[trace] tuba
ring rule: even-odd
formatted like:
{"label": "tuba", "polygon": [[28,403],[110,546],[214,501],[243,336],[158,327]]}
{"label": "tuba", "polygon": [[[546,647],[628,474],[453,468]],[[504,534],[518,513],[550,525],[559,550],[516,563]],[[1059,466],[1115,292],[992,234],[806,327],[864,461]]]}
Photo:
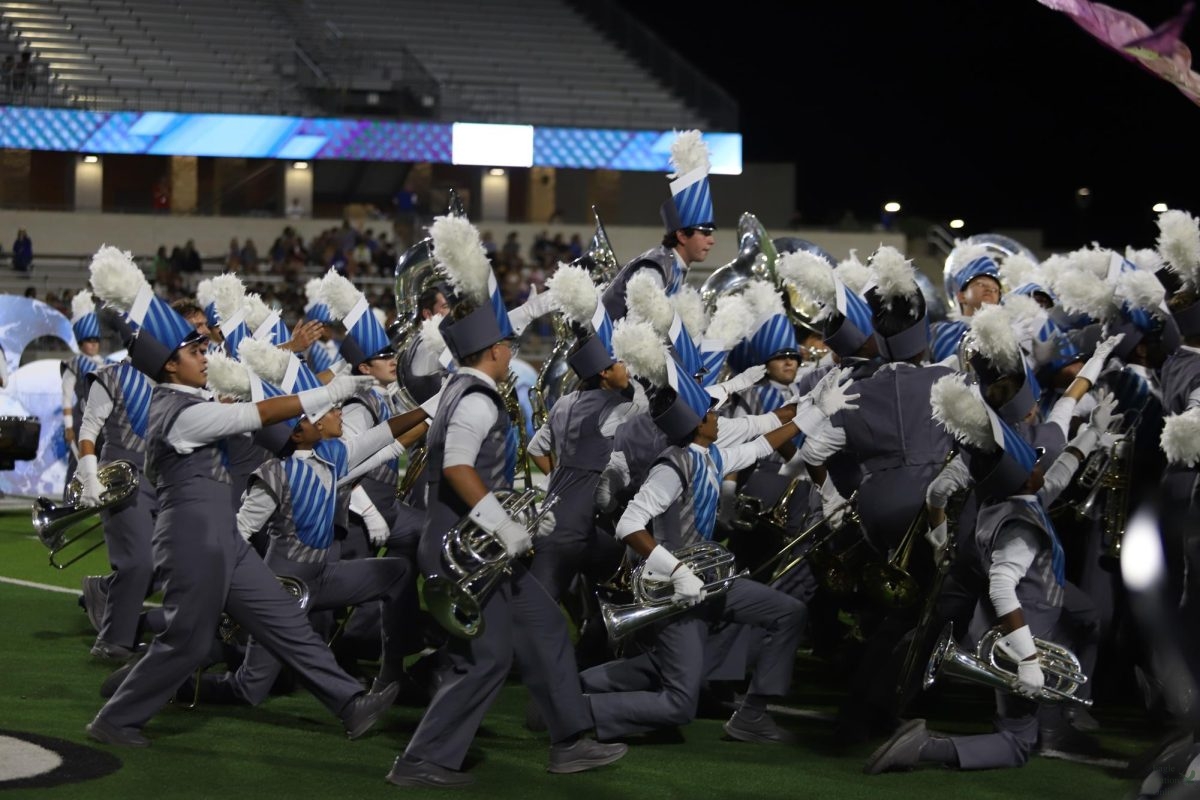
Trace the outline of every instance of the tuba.
{"label": "tuba", "polygon": [[[448,574],[427,576],[421,590],[422,598],[431,615],[449,633],[460,638],[468,639],[477,637],[484,629],[483,606],[488,596],[502,577],[511,574],[513,559],[497,537],[478,527],[465,514],[443,537],[442,562]],[[506,512],[523,523],[527,531],[534,532],[542,518],[557,502],[557,496],[546,497],[541,490],[531,488],[520,494],[510,490],[499,490],[495,492]]]}
{"label": "tuba", "polygon": [[[632,595],[632,602],[624,605],[607,602],[599,597],[601,614],[611,642],[618,642],[642,627],[681,612],[689,608],[673,602],[674,589],[670,580],[653,579],[644,575],[645,564],[644,560],[630,571],[627,584]],[[677,550],[674,555],[701,579],[707,597],[717,596],[726,592],[734,580],[749,574],[745,571],[734,572],[735,557],[726,548],[713,541],[701,541]]]}
{"label": "tuba", "polygon": [[81,481],[74,477],[67,487],[65,500],[61,505],[46,497],[36,498],[32,508],[32,525],[39,539],[50,551],[50,564],[57,569],[62,570],[78,561],[104,544],[104,538],[100,538],[87,549],[63,563],[57,561],[56,556],[70,545],[100,527],[103,521],[96,519],[86,528],[70,536],[66,533],[78,522],[89,519],[131,497],[138,490],[139,476],[136,468],[129,460],[117,460],[97,470],[97,478],[102,488],[98,506],[83,506],[80,501],[83,489]]}
{"label": "tuba", "polygon": [[700,291],[702,299],[710,313],[714,311],[719,298],[738,291],[757,278],[770,279],[769,271],[773,272],[775,253],[774,246],[756,217],[751,212],[744,212],[740,217],[737,230],[739,245],[737,256],[730,262],[714,270],[702,284]]}
{"label": "tuba", "polygon": [[[398,257],[394,272],[394,289],[399,324],[395,330],[389,332],[393,341],[397,343],[397,352],[402,353],[406,344],[419,329],[420,321],[418,302],[421,294],[430,287],[445,280],[445,273],[434,258],[432,238],[426,237],[410,247]],[[466,211],[456,192],[450,189],[447,214],[466,218]]]}
{"label": "tuba", "polygon": [[[992,628],[980,640],[974,653],[959,647],[954,641],[952,624],[947,623],[926,668],[923,688],[929,689],[939,678],[947,676],[966,682],[979,684],[1004,692],[1015,693],[1017,685],[1016,665],[1002,653],[997,646],[1003,634],[999,626]],[[1070,650],[1054,643],[1034,638],[1040,665],[1045,677],[1045,684],[1034,700],[1049,703],[1069,703],[1089,708],[1093,701],[1077,696],[1078,689],[1089,679],[1082,672],[1078,659]]]}
{"label": "tuba", "polygon": [[988,249],[990,253],[1001,258],[1017,254],[1024,255],[1036,265],[1041,260],[1026,246],[1007,236],[993,233],[971,235],[964,240],[956,240],[946,256],[943,268],[943,286],[949,309],[958,309],[957,292],[955,286],[954,275],[964,264],[957,264],[958,258],[971,246],[982,246]]}

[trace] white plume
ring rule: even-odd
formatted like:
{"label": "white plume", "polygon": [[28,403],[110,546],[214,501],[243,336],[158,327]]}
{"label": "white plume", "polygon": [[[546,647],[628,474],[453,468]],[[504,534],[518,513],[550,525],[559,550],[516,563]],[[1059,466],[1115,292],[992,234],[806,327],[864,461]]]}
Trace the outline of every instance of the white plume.
{"label": "white plume", "polygon": [[1038,273],[1038,265],[1027,256],[1021,253],[1014,253],[1003,260],[999,267],[999,274],[1002,284],[1010,291],[1028,283],[1034,283],[1040,285],[1040,277]]}
{"label": "white plume", "polygon": [[1113,300],[1113,286],[1085,269],[1068,269],[1059,274],[1054,289],[1062,307],[1072,313],[1084,313],[1098,321],[1104,321],[1109,317],[1114,309]]}
{"label": "white plume", "polygon": [[1156,272],[1164,266],[1164,261],[1163,257],[1158,250],[1152,248],[1142,249],[1136,249],[1129,245],[1125,252],[1125,259],[1134,264],[1138,270],[1142,270],[1152,272]]}
{"label": "white plume", "polygon": [[440,356],[446,348],[446,344],[439,326],[444,317],[442,314],[438,314],[422,321],[420,334],[423,342],[427,343],[434,354]]}
{"label": "white plume", "polygon": [[837,276],[847,288],[857,294],[861,295],[864,289],[873,278],[870,268],[860,261],[855,250],[851,250],[847,259],[840,261],[836,269]]}
{"label": "white plume", "polygon": [[754,280],[746,284],[741,294],[751,310],[754,330],[772,316],[784,313],[784,309],[782,297],[774,285],[766,281]]}
{"label": "white plume", "polygon": [[1118,300],[1123,300],[1135,307],[1161,314],[1161,305],[1165,298],[1165,289],[1154,273],[1139,270],[1121,272],[1117,280],[1115,295]]}
{"label": "white plume", "polygon": [[245,289],[239,277],[231,272],[212,278],[209,282],[208,293],[212,298],[206,302],[201,300],[202,307],[207,307],[208,302],[215,302],[218,320],[227,320],[243,306],[245,295]]}
{"label": "white plume", "polygon": [[956,240],[954,248],[951,252],[951,270],[955,273],[975,260],[982,257],[988,257],[995,261],[997,260],[997,254],[994,249],[982,244],[964,244],[962,240]]}
{"label": "white plume", "polygon": [[1071,271],[1070,263],[1066,256],[1059,254],[1052,254],[1042,261],[1039,267],[1039,271],[1043,282],[1041,285],[1056,293],[1059,279],[1065,274]]}
{"label": "white plume", "polygon": [[589,273],[582,267],[568,265],[560,262],[558,268],[546,281],[547,290],[551,292],[551,302],[561,312],[568,321],[584,325],[588,324],[594,314],[599,292]]}
{"label": "white plume", "polygon": [[1175,464],[1184,464],[1193,468],[1200,460],[1200,408],[1192,408],[1180,414],[1165,416],[1160,445],[1169,462]]}
{"label": "white plume", "polygon": [[1194,287],[1200,287],[1200,221],[1185,211],[1172,209],[1160,213],[1157,222],[1160,234],[1157,241],[1157,249],[1171,268]]}
{"label": "white plume", "polygon": [[362,292],[355,287],[352,282],[331,268],[321,280],[317,300],[323,303],[328,307],[333,318],[339,320],[344,319],[363,297]]}
{"label": "white plume", "polygon": [[242,340],[238,348],[238,357],[253,371],[267,381],[278,386],[282,382],[291,359],[292,354],[275,346],[266,340],[257,340],[247,337]]}
{"label": "white plume", "polygon": [[966,377],[960,374],[945,375],[936,381],[931,388],[930,399],[933,416],[955,439],[985,452],[993,452],[997,447],[992,434],[990,419],[982,398],[975,387],[968,384]]}
{"label": "white plume", "polygon": [[754,314],[748,303],[741,296],[729,295],[718,299],[712,318],[704,335],[705,339],[720,342],[725,348],[731,348],[755,331]]}
{"label": "white plume", "polygon": [[700,293],[693,287],[689,285],[683,285],[675,295],[669,298],[675,311],[681,319],[685,327],[693,339],[697,339],[710,323]]}
{"label": "white plume", "polygon": [[1112,251],[1093,243],[1090,247],[1078,249],[1067,254],[1066,258],[1071,266],[1076,271],[1083,272],[1101,280],[1107,279],[1112,255]]}
{"label": "white plume", "polygon": [[1015,335],[1020,343],[1032,343],[1040,332],[1048,317],[1047,311],[1033,298],[1027,295],[1010,293],[1003,296],[1002,304],[1009,311]]}
{"label": "white plume", "polygon": [[615,323],[612,339],[613,351],[616,358],[624,362],[632,374],[644,378],[657,387],[667,384],[666,362],[667,354],[666,347],[661,337],[648,322],[631,320],[626,318]]}
{"label": "white plume", "polygon": [[247,293],[243,299],[243,306],[245,313],[245,322],[248,329],[252,332],[256,330],[270,315],[272,310],[265,303],[259,294],[255,293]]}
{"label": "white plume", "polygon": [[826,307],[836,305],[836,294],[832,268],[825,260],[808,251],[799,251],[782,254],[776,262],[776,271],[781,280],[792,286],[807,302]]}
{"label": "white plume", "polygon": [[208,388],[218,396],[243,400],[251,400],[251,376],[245,365],[217,350],[208,355],[206,376]]}
{"label": "white plume", "polygon": [[209,303],[213,302],[214,298],[211,287],[212,282],[212,278],[206,278],[198,282],[195,293],[197,302],[202,308],[206,308]]}
{"label": "white plume", "polygon": [[969,323],[976,345],[981,353],[999,369],[1009,373],[1017,371],[1022,362],[1022,355],[1009,308],[1002,305],[984,305],[969,318]]}
{"label": "white plume", "polygon": [[875,276],[877,292],[884,302],[885,307],[890,309],[894,298],[900,297],[913,298],[921,291],[915,280],[912,265],[899,250],[890,246],[880,246],[871,257],[870,264]]}
{"label": "white plume", "polygon": [[429,229],[434,248],[434,256],[446,272],[450,282],[458,294],[479,305],[489,302],[488,278],[493,272],[478,231],[467,219],[449,215],[436,217]]}
{"label": "white plume", "polygon": [[317,278],[313,278],[307,281],[305,285],[304,292],[307,301],[310,303],[318,302],[322,292],[322,285],[324,280],[324,276]]}
{"label": "white plume", "polygon": [[131,253],[112,246],[103,245],[94,255],[89,266],[91,277],[90,282],[95,295],[105,302],[124,312],[129,310],[142,287],[148,285],[144,273],[133,260]]}
{"label": "white plume", "polygon": [[711,167],[708,147],[703,140],[700,130],[690,130],[685,132],[678,132],[670,148],[670,163],[675,171],[668,176],[673,179],[701,168],[707,173]]}
{"label": "white plume", "polygon": [[71,308],[72,320],[75,320],[87,314],[95,311],[95,301],[91,292],[86,289],[82,289],[73,296],[71,302]]}
{"label": "white plume", "polygon": [[657,283],[655,274],[648,270],[640,270],[629,279],[626,288],[626,300],[628,308],[628,315],[635,321],[649,322],[661,337],[667,335],[674,318],[675,312],[664,291]]}

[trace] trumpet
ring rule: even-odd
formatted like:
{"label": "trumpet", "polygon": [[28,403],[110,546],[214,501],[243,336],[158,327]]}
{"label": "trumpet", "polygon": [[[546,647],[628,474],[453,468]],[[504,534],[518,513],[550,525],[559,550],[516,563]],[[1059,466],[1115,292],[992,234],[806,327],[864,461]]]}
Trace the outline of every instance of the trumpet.
{"label": "trumpet", "polygon": [[[925,670],[924,688],[929,689],[940,677],[947,676],[966,682],[981,684],[1003,692],[1016,693],[1018,683],[1015,664],[999,651],[998,644],[1004,634],[999,626],[992,628],[980,640],[974,653],[962,649],[954,641],[952,624],[947,623]],[[1048,703],[1069,703],[1089,708],[1093,701],[1077,696],[1078,689],[1089,679],[1082,672],[1078,659],[1068,648],[1035,637],[1034,642],[1038,652],[1039,664],[1045,676],[1045,684],[1033,699]]]}
{"label": "trumpet", "polygon": [[[647,577],[644,572],[646,562],[642,561],[629,572],[628,584],[634,601],[627,604],[615,604],[598,597],[602,617],[612,643],[617,643],[641,627],[682,612],[689,607],[674,603],[674,589],[670,580]],[[675,556],[704,582],[706,598],[723,594],[736,579],[747,575],[748,571],[734,572],[735,557],[727,549],[715,542],[703,541],[676,550]]]}
{"label": "trumpet", "polygon": [[138,490],[139,476],[136,468],[129,460],[117,460],[100,468],[97,472],[97,479],[102,488],[99,505],[87,506],[81,504],[83,488],[81,481],[74,477],[67,487],[65,500],[61,505],[46,497],[36,498],[32,508],[32,525],[39,539],[50,551],[49,563],[57,569],[62,570],[80,560],[104,544],[102,537],[85,550],[61,564],[56,559],[59,553],[101,526],[102,520],[96,519],[86,528],[68,537],[67,532],[77,523],[96,516],[102,511],[124,502]]}
{"label": "trumpet", "polygon": [[[502,577],[511,574],[514,557],[509,555],[501,541],[494,535],[480,528],[465,515],[444,536],[442,546],[442,561],[449,575],[428,575],[422,587],[422,597],[432,616],[448,632],[460,638],[470,639],[479,636],[484,629],[483,606],[488,596]],[[506,512],[523,523],[527,531],[533,533],[544,516],[558,501],[558,495],[546,497],[542,490],[531,488],[520,494],[511,490],[499,490],[495,492]]]}

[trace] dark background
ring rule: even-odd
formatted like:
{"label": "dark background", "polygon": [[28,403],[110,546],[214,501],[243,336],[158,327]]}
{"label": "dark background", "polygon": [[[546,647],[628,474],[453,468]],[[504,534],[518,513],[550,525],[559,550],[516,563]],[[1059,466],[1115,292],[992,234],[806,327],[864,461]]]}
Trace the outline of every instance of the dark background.
{"label": "dark background", "polygon": [[[620,0],[623,6],[735,97],[740,105],[745,160],[797,163],[796,209],[801,225],[833,225],[851,215],[866,224],[879,221],[882,203],[896,199],[904,205],[899,223],[915,226],[964,218],[963,234],[1015,228],[1042,228],[1047,248],[1066,249],[1097,241],[1108,247],[1151,246],[1157,234],[1152,206],[1159,201],[1200,214],[1200,160],[1197,156],[1200,109],[1172,85],[1102,45],[1067,16],[1031,0],[780,3],[742,0],[699,14],[706,7]],[[1114,2],[1154,27],[1178,12],[1183,2]],[[1200,44],[1200,19],[1193,16],[1182,37],[1191,47]],[[1086,185],[1091,195],[1082,203],[1075,192]]]}

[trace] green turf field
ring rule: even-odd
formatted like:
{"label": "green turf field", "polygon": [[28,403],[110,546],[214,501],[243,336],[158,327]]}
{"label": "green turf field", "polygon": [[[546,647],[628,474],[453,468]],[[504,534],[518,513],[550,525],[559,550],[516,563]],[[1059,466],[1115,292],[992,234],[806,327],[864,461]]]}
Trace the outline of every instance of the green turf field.
{"label": "green turf field", "polygon": [[[70,758],[94,767],[95,753],[105,753],[113,770],[101,777],[49,787],[9,789],[5,798],[260,797],[339,798],[448,796],[454,792],[404,790],[387,784],[383,778],[419,719],[419,710],[397,706],[382,725],[357,742],[346,741],[339,722],[304,691],[272,698],[259,709],[166,707],[144,730],[153,743],[149,749],[115,749],[89,743],[82,729],[102,704],[96,690],[109,669],[88,656],[94,634],[74,595],[54,592],[0,581],[5,640],[0,652],[0,733],[54,737],[79,746]],[[875,742],[840,754],[829,746],[831,722],[813,718],[778,717],[802,739],[796,746],[751,745],[721,740],[721,719],[698,719],[675,735],[631,744],[631,752],[618,764],[595,772],[562,776],[545,773],[548,741],[524,728],[525,690],[515,683],[505,688],[478,735],[468,765],[479,782],[465,794],[493,798],[573,797],[718,798],[798,797],[879,800],[883,798],[1125,798],[1136,788],[1114,768],[1036,758],[1024,769],[975,773],[934,770],[866,777],[860,771]],[[27,514],[0,515],[0,577],[78,589],[81,576],[106,571],[99,552],[60,573],[47,565],[47,552],[31,533]],[[956,732],[986,732],[991,714],[991,694],[970,686],[945,690],[940,704],[931,710],[931,727]],[[1136,709],[1099,707],[1094,712],[1103,725],[1102,738],[1113,759],[1127,759],[1157,738]],[[838,677],[830,667],[801,653],[791,707],[829,712],[839,697]],[[0,750],[0,773],[7,756]]]}

